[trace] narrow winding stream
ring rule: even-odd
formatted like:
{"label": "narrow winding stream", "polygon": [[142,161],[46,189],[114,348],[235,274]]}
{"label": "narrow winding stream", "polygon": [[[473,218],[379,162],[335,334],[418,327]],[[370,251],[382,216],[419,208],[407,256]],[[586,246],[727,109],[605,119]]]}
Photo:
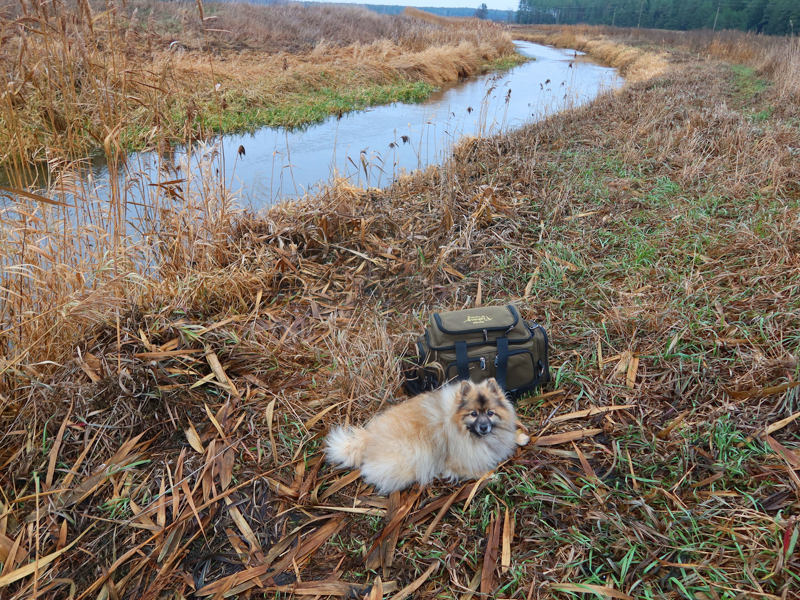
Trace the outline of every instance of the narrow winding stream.
{"label": "narrow winding stream", "polygon": [[[615,70],[595,63],[582,53],[518,41],[518,51],[533,60],[502,73],[488,73],[445,86],[424,102],[417,104],[395,103],[351,113],[300,129],[263,128],[253,133],[222,136],[219,140],[192,146],[190,156],[185,148],[177,148],[167,155],[151,152],[131,153],[119,176],[127,197],[143,202],[148,194],[155,193],[154,183],[179,179],[190,166],[195,171],[201,162],[224,178],[230,191],[238,194],[240,203],[258,209],[284,198],[300,197],[334,176],[347,178],[353,185],[386,186],[398,175],[440,161],[455,141],[464,136],[495,133],[592,100],[602,91],[621,85],[622,80]],[[107,198],[109,170],[102,156],[90,160],[81,185],[93,188],[94,197]],[[246,152],[242,157],[237,151],[241,145]]]}

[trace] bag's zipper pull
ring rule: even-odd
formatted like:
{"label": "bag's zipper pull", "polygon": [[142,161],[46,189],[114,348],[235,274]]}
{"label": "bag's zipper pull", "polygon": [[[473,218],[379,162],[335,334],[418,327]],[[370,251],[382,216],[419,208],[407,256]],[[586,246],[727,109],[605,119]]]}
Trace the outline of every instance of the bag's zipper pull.
{"label": "bag's zipper pull", "polygon": [[480,362],[481,370],[486,370],[486,362],[485,357],[480,357]]}
{"label": "bag's zipper pull", "polygon": [[488,333],[486,329],[483,329],[484,342],[488,342]]}

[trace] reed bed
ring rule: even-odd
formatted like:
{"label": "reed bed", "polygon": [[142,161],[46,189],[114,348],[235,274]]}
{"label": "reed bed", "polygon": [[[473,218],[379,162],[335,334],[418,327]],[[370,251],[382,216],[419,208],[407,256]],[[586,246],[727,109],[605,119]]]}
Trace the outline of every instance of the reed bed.
{"label": "reed bed", "polygon": [[59,0],[54,5],[28,1],[0,10],[0,71],[5,82],[0,113],[0,164],[15,173],[25,172],[29,161],[42,163],[62,157],[80,158],[90,151],[119,151],[181,144],[219,132],[247,129],[265,125],[297,126],[379,102],[420,100],[430,94],[436,85],[475,73],[497,60],[518,58],[510,38],[499,26],[469,19],[462,22],[431,23],[407,16],[381,16],[362,8],[324,7],[309,9],[291,5],[193,4],[140,0],[121,4]]}
{"label": "reed bed", "polygon": [[[800,471],[800,336],[800,131],[778,81],[748,69],[660,48],[663,70],[584,106],[500,136],[463,140],[445,164],[403,177],[390,188],[362,190],[337,180],[319,194],[253,215],[238,208],[210,162],[197,176],[181,172],[152,190],[130,237],[124,223],[126,190],[115,188],[105,205],[66,174],[46,196],[20,196],[2,212],[3,286],[0,468],[0,588],[4,597],[132,598],[293,596],[395,598],[565,598],[587,593],[612,598],[797,598]],[[554,382],[519,405],[519,415],[535,440],[481,482],[442,483],[380,498],[353,473],[334,472],[322,463],[321,441],[330,424],[365,421],[383,406],[403,399],[399,364],[431,310],[513,302],[548,328]],[[53,204],[71,197],[74,208]]]}

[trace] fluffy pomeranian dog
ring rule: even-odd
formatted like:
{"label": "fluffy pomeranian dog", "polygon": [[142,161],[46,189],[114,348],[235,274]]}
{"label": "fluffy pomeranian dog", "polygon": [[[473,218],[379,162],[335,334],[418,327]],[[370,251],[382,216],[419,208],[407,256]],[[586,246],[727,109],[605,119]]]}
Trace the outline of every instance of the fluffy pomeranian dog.
{"label": "fluffy pomeranian dog", "polygon": [[513,453],[517,445],[526,445],[530,438],[522,433],[517,437],[515,410],[494,378],[478,384],[468,381],[452,383],[432,392],[422,394],[377,415],[363,428],[335,428],[326,438],[326,455],[328,462],[343,468],[359,468],[364,481],[375,486],[379,493],[386,494],[406,488],[416,482],[424,485],[436,478],[452,480],[477,478],[492,470]]}

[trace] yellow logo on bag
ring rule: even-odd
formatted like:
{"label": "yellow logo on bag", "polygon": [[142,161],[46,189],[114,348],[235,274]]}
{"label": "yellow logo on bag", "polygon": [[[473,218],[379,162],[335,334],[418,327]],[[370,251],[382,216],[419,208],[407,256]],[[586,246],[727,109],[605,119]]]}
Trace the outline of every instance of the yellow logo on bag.
{"label": "yellow logo on bag", "polygon": [[480,315],[476,316],[469,316],[464,323],[468,323],[481,324],[492,320],[493,319],[485,315]]}

